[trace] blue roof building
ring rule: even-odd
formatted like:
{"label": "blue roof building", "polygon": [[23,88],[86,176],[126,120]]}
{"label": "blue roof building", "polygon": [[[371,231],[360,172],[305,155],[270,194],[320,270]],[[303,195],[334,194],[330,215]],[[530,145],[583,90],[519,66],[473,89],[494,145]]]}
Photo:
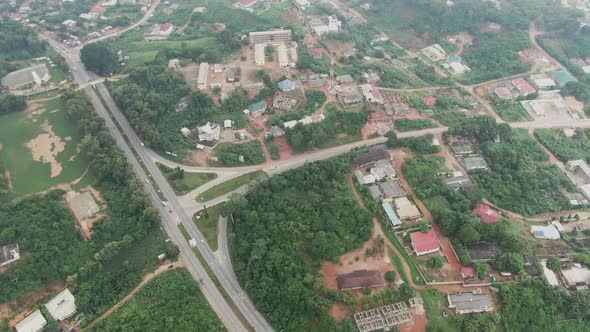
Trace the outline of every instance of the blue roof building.
{"label": "blue roof building", "polygon": [[296,86],[294,81],[287,79],[277,83],[278,88],[283,91],[285,92],[295,90]]}
{"label": "blue roof building", "polygon": [[401,225],[401,221],[400,220],[389,203],[386,202],[382,204],[383,209],[384,209],[386,214],[392,225],[395,229]]}

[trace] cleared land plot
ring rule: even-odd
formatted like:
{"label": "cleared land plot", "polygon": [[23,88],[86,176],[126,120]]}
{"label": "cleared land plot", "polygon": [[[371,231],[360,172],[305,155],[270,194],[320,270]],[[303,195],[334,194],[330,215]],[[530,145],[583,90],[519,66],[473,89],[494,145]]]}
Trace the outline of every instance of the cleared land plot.
{"label": "cleared land plot", "polygon": [[524,108],[520,103],[513,103],[509,104],[500,104],[495,106],[495,111],[503,120],[511,122],[512,121],[532,121],[533,119],[531,116]]}
{"label": "cleared land plot", "polygon": [[183,195],[218,177],[215,173],[192,173],[182,172],[182,176],[177,178],[176,174],[178,174],[175,170],[168,167],[164,165],[158,163],[158,166],[173,189],[177,195]]}
{"label": "cleared land plot", "polygon": [[265,179],[268,177],[266,173],[262,171],[255,171],[240,176],[215,186],[201,194],[197,199],[197,202],[206,202],[235,190],[242,186],[250,183],[255,180]]}
{"label": "cleared land plot", "polygon": [[206,213],[202,211],[196,214],[193,219],[194,222],[202,233],[211,249],[211,250],[216,251],[218,248],[218,221],[222,211],[225,207],[225,203],[221,203],[212,207],[208,207]]}
{"label": "cleared land plot", "polygon": [[[10,175],[14,189],[17,195],[26,194],[46,190],[58,184],[69,183],[78,178],[83,174],[88,165],[88,160],[79,151],[81,138],[74,125],[66,119],[66,112],[62,110],[64,105],[61,99],[57,98],[38,104],[33,104],[28,111],[0,116],[0,144],[4,145],[0,157],[0,162],[4,164]],[[35,143],[28,145],[34,148],[38,161],[34,160],[33,151],[27,147],[27,143]],[[59,141],[59,147],[53,143]]]}

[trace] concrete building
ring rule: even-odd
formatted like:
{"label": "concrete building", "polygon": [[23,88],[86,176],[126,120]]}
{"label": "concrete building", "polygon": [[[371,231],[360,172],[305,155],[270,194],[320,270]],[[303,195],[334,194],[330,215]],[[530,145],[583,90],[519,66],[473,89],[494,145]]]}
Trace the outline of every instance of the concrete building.
{"label": "concrete building", "polygon": [[374,175],[377,181],[380,181],[387,178],[392,179],[396,177],[396,172],[388,158],[383,160],[379,160],[374,163],[374,167],[370,168],[370,173]]}
{"label": "concrete building", "polygon": [[284,44],[280,44],[277,48],[279,65],[281,68],[285,68],[289,66],[290,64],[286,46]]}
{"label": "concrete building", "polygon": [[397,214],[402,221],[419,219],[422,216],[419,210],[406,196],[394,198],[393,202],[396,208]]}
{"label": "concrete building", "polygon": [[63,25],[68,29],[71,29],[75,27],[77,23],[75,20],[68,19],[68,20],[63,21],[62,24]]}
{"label": "concrete building", "polygon": [[294,0],[295,5],[302,10],[304,10],[310,6],[311,5],[309,1],[307,0]]}
{"label": "concrete building", "polygon": [[14,327],[17,332],[37,332],[42,330],[47,324],[46,320],[39,309],[37,309],[29,315],[16,324]]}
{"label": "concrete building", "polygon": [[293,47],[289,49],[289,64],[291,67],[295,67],[297,66],[298,58],[298,52],[296,47]]}
{"label": "concrete building", "polygon": [[576,82],[578,81],[572,74],[565,70],[559,70],[552,73],[552,77],[559,86],[562,87],[566,85],[567,83],[572,82]]}
{"label": "concrete building", "polygon": [[499,99],[504,100],[509,100],[513,98],[513,96],[509,89],[505,87],[498,87],[494,89],[494,92]]}
{"label": "concrete building", "polygon": [[542,89],[552,88],[556,86],[556,84],[554,80],[550,78],[539,78],[541,79],[536,79],[533,81],[535,85],[537,88]]}
{"label": "concrete building", "polygon": [[219,140],[221,131],[220,127],[216,124],[212,124],[208,121],[206,124],[202,126],[197,128],[199,142],[204,143],[213,143]]}
{"label": "concrete building", "polygon": [[560,234],[556,226],[552,224],[548,224],[550,225],[535,225],[531,226],[531,232],[535,238],[544,239],[548,239],[555,240],[560,239]]}
{"label": "concrete building", "polygon": [[379,188],[382,193],[383,200],[387,202],[392,202],[394,199],[402,197],[407,196],[407,193],[399,181],[387,181],[378,184]]}
{"label": "concrete building", "polygon": [[449,294],[448,296],[449,308],[455,309],[457,314],[461,315],[462,314],[489,312],[493,310],[493,303],[491,298],[488,294],[482,293],[477,293],[465,292],[467,293]]}
{"label": "concrete building", "polygon": [[410,232],[411,244],[417,256],[425,255],[439,251],[439,244],[438,239],[434,230],[431,229],[426,233],[419,231],[411,233]]}
{"label": "concrete building", "polygon": [[383,201],[382,206],[387,216],[391,223],[393,228],[397,228],[401,225],[401,221],[395,213],[393,207],[388,202],[384,202]]}
{"label": "concrete building", "polygon": [[249,37],[250,41],[255,44],[259,43],[278,42],[288,42],[292,40],[292,30],[270,30],[266,31],[249,32]]}
{"label": "concrete building", "polygon": [[206,62],[201,62],[199,66],[198,74],[197,79],[197,89],[200,90],[206,90],[208,79],[209,64]]}
{"label": "concrete building", "polygon": [[447,54],[442,47],[438,44],[434,44],[434,45],[429,46],[419,51],[421,53],[430,59],[430,60],[435,62],[443,60],[447,58]]}
{"label": "concrete building", "polygon": [[255,62],[256,65],[264,65],[265,63],[265,44],[264,44],[258,43],[260,44],[255,44],[255,48],[254,52]]}
{"label": "concrete building", "polygon": [[370,103],[379,104],[383,104],[384,102],[382,95],[376,87],[370,84],[361,84],[360,87],[362,93],[366,101]]}
{"label": "concrete building", "polygon": [[496,243],[486,242],[480,242],[473,244],[467,245],[466,248],[473,262],[474,261],[487,262],[493,260],[502,253],[499,247]]}
{"label": "concrete building", "polygon": [[334,77],[339,84],[349,84],[354,83],[354,80],[352,76],[350,75],[342,75]]}
{"label": "concrete building", "polygon": [[488,167],[487,163],[483,157],[479,156],[472,156],[464,157],[462,156],[457,158],[462,165],[464,166],[467,171],[482,170],[486,170],[489,168]]}
{"label": "concrete building", "polygon": [[469,142],[465,141],[457,141],[451,143],[451,148],[453,152],[453,153],[462,155],[465,154],[470,154],[474,153],[473,144]]}
{"label": "concrete building", "polygon": [[4,246],[0,249],[0,267],[3,266],[7,265],[20,259],[20,253],[18,244],[14,243],[13,244],[9,244]]}
{"label": "concrete building", "polygon": [[321,36],[330,33],[337,33],[341,30],[342,22],[335,17],[331,16],[327,16],[323,15],[323,16],[309,16],[309,22],[311,29],[316,35]]}
{"label": "concrete building", "polygon": [[562,281],[565,287],[574,290],[588,290],[590,283],[590,269],[577,263],[576,263],[566,268],[561,270],[560,275]]}
{"label": "concrete building", "polygon": [[474,214],[480,216],[484,222],[489,223],[494,223],[503,217],[498,212],[489,205],[484,203],[480,203],[472,210],[472,214]]}
{"label": "concrete building", "polygon": [[249,112],[253,115],[258,115],[264,113],[266,110],[268,105],[267,104],[265,100],[261,100],[261,101],[255,103],[248,106],[248,108]]}
{"label": "concrete building", "polygon": [[446,185],[451,188],[457,190],[463,189],[468,187],[472,184],[469,178],[461,172],[453,172],[449,177],[444,180]]}
{"label": "concrete building", "polygon": [[582,179],[586,182],[590,182],[590,168],[586,162],[585,160],[571,160],[566,163],[566,169],[574,173],[574,174]]}
{"label": "concrete building", "polygon": [[37,86],[49,81],[51,78],[49,71],[45,63],[33,66],[12,72],[3,77],[1,81],[2,85],[12,90],[24,88],[30,85]]}
{"label": "concrete building", "polygon": [[519,91],[522,96],[526,96],[532,94],[536,92],[536,89],[529,84],[525,79],[521,78],[513,80],[511,82],[515,88]]}
{"label": "concrete building", "polygon": [[76,308],[75,299],[71,292],[67,288],[61,292],[47,303],[45,306],[51,316],[57,321],[61,321],[66,319],[72,316],[76,312]]}
{"label": "concrete building", "polygon": [[234,4],[238,7],[243,8],[249,8],[254,6],[257,2],[257,0],[241,0]]}
{"label": "concrete building", "polygon": [[353,159],[353,162],[356,167],[362,167],[370,164],[376,161],[384,159],[390,159],[389,153],[385,145],[377,145],[369,147],[369,148],[367,153],[358,156]]}
{"label": "concrete building", "polygon": [[340,290],[355,289],[371,288],[383,286],[385,283],[379,271],[358,270],[353,272],[345,274],[338,275],[337,278],[338,286]]}
{"label": "concrete building", "polygon": [[296,89],[296,85],[294,81],[287,79],[284,80],[277,83],[277,86],[281,91],[286,92],[292,91]]}
{"label": "concrete building", "polygon": [[175,28],[173,24],[169,22],[164,23],[152,25],[149,29],[145,31],[144,36],[147,39],[164,39],[168,37],[173,32]]}

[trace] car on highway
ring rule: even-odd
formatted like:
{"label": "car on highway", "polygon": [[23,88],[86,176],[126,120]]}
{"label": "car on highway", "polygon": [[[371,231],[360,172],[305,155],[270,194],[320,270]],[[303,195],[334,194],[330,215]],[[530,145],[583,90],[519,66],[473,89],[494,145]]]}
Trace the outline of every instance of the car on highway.
{"label": "car on highway", "polygon": [[204,278],[200,277],[199,280],[199,282],[203,285],[205,285],[205,282]]}

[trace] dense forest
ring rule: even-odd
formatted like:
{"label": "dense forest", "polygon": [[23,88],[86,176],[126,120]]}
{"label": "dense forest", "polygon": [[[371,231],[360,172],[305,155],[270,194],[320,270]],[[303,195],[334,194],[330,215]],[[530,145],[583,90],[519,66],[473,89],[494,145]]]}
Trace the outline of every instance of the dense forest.
{"label": "dense forest", "polygon": [[111,315],[94,326],[91,330],[104,332],[113,331],[225,331],[224,326],[212,310],[201,292],[198,284],[185,269],[175,269],[156,277],[140,290],[134,297],[119,308]]}
{"label": "dense forest", "polygon": [[590,141],[583,129],[578,129],[573,137],[568,137],[562,130],[544,129],[535,130],[535,135],[543,145],[545,145],[559,160],[565,163],[568,161],[582,159],[590,163]]}
{"label": "dense forest", "polygon": [[[313,329],[327,331],[336,331],[343,327],[342,323],[338,324],[326,313],[332,302],[318,294],[322,278],[318,271],[323,260],[335,261],[344,253],[360,246],[370,235],[372,229],[371,215],[356,202],[345,179],[351,168],[349,156],[334,159],[308,164],[300,168],[273,177],[252,190],[244,197],[232,199],[229,205],[235,219],[232,256],[237,276],[255,304],[277,330],[299,331]],[[350,319],[343,323],[350,329]]]}

